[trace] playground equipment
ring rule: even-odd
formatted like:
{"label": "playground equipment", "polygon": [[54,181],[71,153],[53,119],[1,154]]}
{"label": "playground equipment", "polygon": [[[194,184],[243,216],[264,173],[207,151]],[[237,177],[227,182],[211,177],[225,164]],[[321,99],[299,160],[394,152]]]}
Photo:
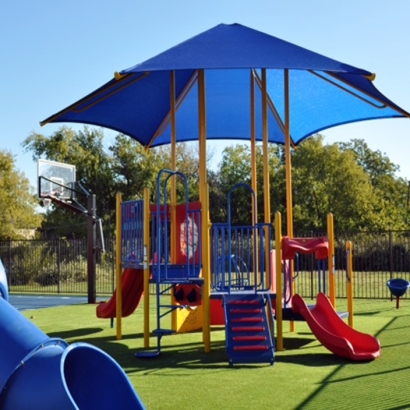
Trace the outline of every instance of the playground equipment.
{"label": "playground equipment", "polygon": [[[137,306],[143,290],[148,293],[149,282],[155,285],[156,295],[157,328],[152,332],[157,338],[156,349],[149,349],[149,298],[144,298],[144,351],[137,352],[136,357],[157,357],[161,351],[161,340],[163,336],[186,331],[199,330],[206,331],[206,327],[211,325],[225,325],[227,349],[230,364],[243,363],[274,362],[273,321],[271,302],[270,255],[270,241],[272,230],[271,224],[256,224],[254,220],[248,226],[231,226],[231,197],[233,192],[239,189],[248,189],[254,198],[253,190],[247,184],[239,184],[231,189],[228,195],[228,222],[213,225],[211,232],[212,270],[209,295],[205,289],[202,274],[202,205],[198,202],[189,202],[187,182],[186,177],[181,173],[163,169],[157,176],[157,205],[148,204],[149,192],[145,192],[143,201],[126,201],[117,208],[119,248],[117,258],[121,263],[116,271],[126,270],[117,279],[117,289],[111,300],[97,307],[97,317],[117,317],[117,337],[122,337],[118,323]],[[185,192],[185,202],[177,205],[168,202],[168,182],[176,178],[183,181]],[[212,297],[208,326],[204,311],[204,300]],[[163,325],[165,317],[171,313],[171,328]]]}
{"label": "playground equipment", "polygon": [[[210,310],[218,310],[216,323],[211,311],[209,324],[221,324],[225,325],[226,349],[230,365],[237,363],[274,363],[274,325],[276,320],[278,350],[283,350],[282,320],[305,320],[322,344],[336,354],[355,360],[367,360],[380,356],[380,346],[377,339],[353,330],[353,280],[351,242],[346,243],[347,267],[346,271],[349,314],[335,312],[335,298],[333,217],[328,215],[328,236],[313,238],[296,238],[282,237],[279,212],[275,221],[276,237],[276,253],[271,250],[272,226],[267,223],[257,223],[253,213],[250,225],[233,226],[231,213],[232,195],[239,189],[251,192],[252,208],[256,209],[254,190],[248,184],[237,184],[228,192],[228,219],[226,223],[215,223],[210,230],[211,277],[209,297],[211,301]],[[119,257],[124,274],[117,279],[117,290],[111,301],[97,307],[97,316],[102,317],[117,317],[117,322],[133,311],[138,304],[143,291],[148,292],[149,282],[155,284],[156,296],[157,328],[152,332],[157,338],[156,349],[149,349],[149,335],[148,298],[144,298],[144,351],[137,352],[136,357],[157,357],[161,352],[161,340],[163,336],[186,330],[179,320],[183,315],[178,316],[179,311],[187,311],[194,316],[195,326],[187,330],[204,330],[207,325],[205,318],[206,312],[202,314],[203,300],[207,297],[202,276],[201,203],[189,203],[186,177],[177,171],[161,170],[157,178],[157,202],[155,206],[147,203],[149,196],[146,191],[143,201],[124,202],[120,208]],[[300,254],[314,254],[318,262],[318,300],[316,306],[309,308],[301,297],[294,292],[293,260]],[[185,203],[174,205],[168,203],[168,183],[173,178],[182,178],[185,190]],[[171,328],[163,327],[163,319],[172,313]],[[323,296],[329,288],[329,304],[325,303]],[[349,322],[349,332],[343,320],[347,315]],[[270,302],[276,299],[276,305],[274,310]],[[284,281],[282,288],[282,269]]]}
{"label": "playground equipment", "polygon": [[363,361],[372,360],[380,356],[380,344],[378,339],[368,334],[362,333],[352,328],[344,322],[334,309],[328,297],[323,293],[317,294],[317,304],[313,307],[308,307],[302,297],[297,294],[293,296],[292,301],[294,312],[302,314],[313,333],[321,344],[336,355],[356,361]]}
{"label": "playground equipment", "polygon": [[[117,196],[117,288],[111,300],[97,306],[97,316],[103,318],[117,318],[117,338],[121,338],[121,318],[130,315],[138,305],[143,293],[149,293],[149,283],[155,284],[156,294],[157,328],[153,332],[157,337],[156,349],[137,353],[137,357],[155,357],[160,354],[162,336],[179,332],[202,329],[202,287],[204,279],[200,277],[201,269],[201,202],[189,202],[187,180],[182,173],[164,169],[159,172],[157,179],[157,205],[149,204],[149,193],[146,188],[143,200],[121,202],[121,197]],[[182,204],[169,203],[168,183],[172,178],[182,180],[185,192],[185,200]],[[149,349],[149,298],[144,298],[144,348]],[[164,328],[163,319],[171,313],[171,328]],[[165,296],[168,302],[162,302]]]}
{"label": "playground equipment", "polygon": [[85,343],[77,343],[70,345],[61,339],[49,337],[39,329],[8,303],[8,292],[7,279],[3,265],[0,259],[0,349],[2,353],[0,359],[0,409],[5,410],[32,410],[36,409],[49,410],[74,410],[113,409],[141,409],[145,408],[123,370],[114,359],[98,348]]}
{"label": "playground equipment", "polygon": [[143,231],[144,201],[141,200],[121,202],[121,195],[117,196],[117,236],[118,241],[117,246],[117,288],[109,301],[99,304],[96,311],[97,317],[114,319],[117,315],[121,326],[121,317],[126,317],[132,314],[139,304],[144,290],[144,271],[140,263],[143,259]]}
{"label": "playground equipment", "polygon": [[[177,316],[177,311],[201,304],[200,294],[204,279],[200,277],[202,264],[201,257],[201,203],[189,203],[188,184],[185,175],[179,172],[162,169],[157,176],[156,191],[157,199],[156,206],[152,221],[151,253],[153,257],[151,265],[152,277],[151,281],[155,284],[156,294],[156,311],[157,315],[156,328],[153,332],[157,339],[157,345],[155,350],[147,350],[137,353],[136,357],[157,357],[161,352],[161,341],[163,336],[176,333],[178,326],[176,322]],[[183,182],[185,202],[176,206],[173,202],[169,203],[168,184],[173,177],[175,183],[177,178]],[[173,314],[171,328],[163,326],[163,320],[168,314]],[[187,303],[189,297],[192,301]],[[167,302],[163,301],[165,296]]]}
{"label": "playground equipment", "polygon": [[0,258],[0,298],[2,298],[8,301],[8,286],[7,279],[4,267]]}
{"label": "playground equipment", "polygon": [[[346,269],[349,318],[349,326],[342,319],[347,315],[338,313],[335,309],[335,283],[333,269],[334,248],[333,225],[333,217],[329,213],[328,220],[328,237],[308,238],[295,238],[281,237],[281,220],[280,213],[276,213],[275,221],[276,239],[276,261],[277,271],[281,272],[282,261],[286,261],[285,266],[293,264],[296,253],[309,254],[314,254],[318,262],[318,282],[319,292],[317,296],[317,302],[315,306],[309,307],[301,296],[295,293],[293,283],[295,278],[292,274],[293,269],[289,269],[291,274],[285,276],[284,294],[282,296],[282,275],[276,275],[276,303],[277,339],[278,350],[283,349],[282,328],[282,320],[285,318],[289,320],[297,320],[297,314],[301,315],[319,341],[329,350],[335,354],[355,361],[372,360],[380,356],[380,344],[377,338],[357,331],[353,329],[353,280],[351,242],[346,242],[347,269]],[[324,265],[327,260],[328,270],[329,293],[331,297],[326,297],[326,270]],[[287,290],[292,291],[290,296],[286,294]],[[291,287],[286,281],[292,280]]]}
{"label": "playground equipment", "polygon": [[406,280],[399,278],[395,278],[397,279],[390,279],[387,283],[387,285],[391,293],[396,299],[396,309],[399,309],[399,303],[400,297],[402,297],[407,291],[410,286],[410,282]]}
{"label": "playground equipment", "polygon": [[77,343],[69,345],[62,339],[50,338],[27,319],[4,299],[0,297],[0,350],[2,354],[0,360],[0,408],[4,410],[30,410],[34,409],[51,410],[61,410],[124,409],[141,409],[145,408],[123,370],[115,360],[98,348],[85,343]]}
{"label": "playground equipment", "polygon": [[[139,304],[143,293],[144,286],[143,279],[144,275],[142,269],[132,269],[128,268],[123,271],[121,282],[122,294],[122,306],[121,313],[122,317],[126,317],[132,314]],[[97,318],[108,318],[112,319],[116,317],[116,307],[117,293],[116,290],[109,301],[99,304],[96,309]]]}
{"label": "playground equipment", "polygon": [[[43,121],[42,125],[53,122],[85,122],[122,131],[143,144],[146,148],[172,143],[172,167],[175,171],[175,144],[180,141],[199,140],[199,187],[202,206],[202,261],[205,351],[210,352],[209,312],[210,276],[210,259],[208,222],[209,200],[206,166],[206,139],[230,138],[234,135],[241,139],[250,139],[252,152],[251,169],[252,186],[256,192],[256,142],[261,140],[263,149],[264,209],[265,223],[270,224],[270,187],[268,142],[285,144],[287,230],[289,237],[293,237],[293,211],[291,165],[291,146],[297,145],[316,131],[349,122],[398,116],[408,117],[409,114],[382,95],[373,85],[374,74],[327,58],[278,39],[237,24],[219,25],[184,42],[147,61],[115,74],[115,78],[84,98]],[[282,324],[281,309],[282,297],[276,297],[278,326]],[[233,264],[241,271],[242,260],[234,260],[228,254],[228,267]],[[330,302],[335,306],[334,286],[330,286]],[[307,95],[311,102],[308,106],[300,103]],[[331,116],[326,118],[327,107],[332,107]],[[144,290],[148,279],[144,268]],[[121,281],[117,285],[117,296],[121,291]],[[157,273],[168,272],[158,267]],[[332,272],[330,258],[328,269]],[[281,268],[280,257],[276,260]],[[297,119],[291,125],[291,118]]]}
{"label": "playground equipment", "polygon": [[258,224],[253,214],[250,225],[233,226],[231,213],[232,197],[234,192],[248,191],[251,195],[252,206],[256,209],[256,199],[254,191],[249,185],[241,183],[231,188],[228,194],[228,219],[226,223],[214,224],[211,229],[211,299],[215,300],[222,299],[224,308],[226,343],[226,349],[230,366],[237,363],[274,363],[274,321],[271,301],[270,250],[270,242],[272,231],[270,224]]}

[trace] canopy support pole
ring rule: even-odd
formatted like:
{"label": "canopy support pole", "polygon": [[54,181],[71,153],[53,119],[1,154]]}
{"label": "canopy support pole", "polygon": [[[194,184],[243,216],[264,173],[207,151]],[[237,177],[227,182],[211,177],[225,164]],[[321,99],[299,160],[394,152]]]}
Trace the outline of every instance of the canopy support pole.
{"label": "canopy support pole", "polygon": [[252,203],[252,220],[257,222],[258,219],[257,214],[257,206],[255,210],[254,203],[257,204],[257,180],[256,147],[256,125],[255,102],[255,86],[253,70],[250,70],[250,79],[251,83],[250,85],[251,93],[250,98],[251,104],[250,108],[251,122],[251,179],[251,185],[255,195],[255,199]]}
{"label": "canopy support pole", "polygon": [[270,190],[269,167],[268,135],[267,95],[267,86],[266,69],[262,69],[262,119],[263,141],[263,162],[264,184],[264,223],[271,223],[270,208]]}
{"label": "canopy support pole", "polygon": [[[175,172],[176,170],[176,115],[175,80],[175,71],[171,71],[170,76],[170,103],[171,125],[171,170]],[[171,180],[171,237],[176,239],[176,214],[175,210],[176,202],[176,180],[174,176]],[[176,241],[171,241],[171,259],[172,263],[176,263]]]}
{"label": "canopy support pole", "polygon": [[[284,94],[285,110],[285,158],[286,180],[286,190],[287,224],[287,235],[291,238],[293,238],[293,211],[292,188],[291,159],[291,149],[290,126],[290,107],[289,84],[289,69],[284,69],[284,88],[285,96]],[[291,332],[295,331],[295,325],[294,321],[290,321],[290,330]],[[291,294],[294,295],[295,291],[294,281],[291,282]],[[291,271],[293,277],[293,261],[289,261]]]}
{"label": "canopy support pole", "polygon": [[285,138],[286,178],[286,193],[287,215],[287,236],[293,239],[293,220],[292,185],[291,162],[291,154],[290,123],[290,109],[289,86],[289,71],[287,68],[284,72],[284,76],[285,94],[284,98],[285,104]]}
{"label": "canopy support pole", "polygon": [[122,278],[121,274],[122,262],[122,218],[121,209],[122,197],[121,193],[117,193],[116,198],[116,320],[116,336],[117,340],[122,340]]}
{"label": "canopy support pole", "polygon": [[202,253],[202,275],[204,279],[203,296],[203,341],[206,353],[211,352],[210,343],[210,277],[209,226],[209,209],[206,167],[206,138],[207,134],[206,119],[206,104],[205,81],[205,74],[204,70],[199,70],[198,75],[198,95],[199,117],[199,169],[200,200],[202,204],[201,223],[202,229],[201,233]]}
{"label": "canopy support pole", "polygon": [[[250,121],[251,125],[250,129],[251,139],[251,184],[254,194],[254,199],[252,202],[252,224],[256,225],[258,221],[258,202],[257,198],[258,194],[257,179],[257,168],[256,145],[256,118],[255,95],[255,80],[254,71],[250,69]],[[259,272],[258,259],[259,258],[255,257],[253,263],[253,268],[254,272]],[[254,231],[253,250],[253,254],[257,255],[256,239],[257,235]],[[270,287],[270,280],[269,282],[270,275],[267,271],[267,278]]]}
{"label": "canopy support pole", "polygon": [[[174,70],[170,72],[170,115],[171,137],[171,169],[174,173],[176,170],[176,102],[175,79],[175,72]],[[177,230],[176,225],[176,174],[171,179],[171,238],[177,238],[176,234]],[[176,263],[177,245],[177,240],[171,240],[171,263]],[[171,315],[171,325],[172,329],[177,330],[177,310],[174,310]],[[172,291],[170,296],[172,305],[175,304],[173,292]]]}

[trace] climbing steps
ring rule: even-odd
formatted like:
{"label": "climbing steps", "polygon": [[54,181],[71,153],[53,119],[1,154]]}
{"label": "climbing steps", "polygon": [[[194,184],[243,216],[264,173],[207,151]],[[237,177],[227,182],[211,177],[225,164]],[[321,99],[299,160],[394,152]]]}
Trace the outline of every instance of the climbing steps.
{"label": "climbing steps", "polygon": [[274,346],[266,310],[264,295],[254,294],[231,294],[224,296],[224,304],[226,327],[226,347],[230,365],[237,364],[266,363],[274,364]]}

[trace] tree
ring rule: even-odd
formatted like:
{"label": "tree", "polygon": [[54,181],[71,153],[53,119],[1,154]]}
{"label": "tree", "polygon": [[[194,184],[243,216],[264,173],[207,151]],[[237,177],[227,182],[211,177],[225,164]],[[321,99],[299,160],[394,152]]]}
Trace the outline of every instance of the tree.
{"label": "tree", "polygon": [[394,173],[397,167],[379,153],[371,151],[362,140],[355,140],[348,144],[341,144],[323,145],[323,136],[317,135],[304,141],[292,155],[293,173],[295,229],[302,230],[324,231],[326,227],[326,214],[330,212],[334,214],[336,229],[345,231],[360,230],[375,230],[402,229],[405,216],[402,211],[406,204],[403,180],[394,178]]}
{"label": "tree", "polygon": [[0,150],[0,207],[1,211],[0,216],[0,239],[4,240],[9,238],[14,239],[19,239],[24,238],[26,230],[37,229],[41,224],[42,216],[36,212],[37,201],[28,179],[22,173],[15,169],[15,161],[13,156],[9,151]]}
{"label": "tree", "polygon": [[[251,150],[249,146],[244,143],[224,148],[222,160],[219,166],[219,178],[220,188],[218,194],[221,198],[218,203],[225,203],[225,214],[226,214],[228,194],[232,187],[240,183],[252,185],[251,174]],[[270,188],[271,208],[277,210],[279,206],[285,204],[285,184],[281,182],[284,175],[284,167],[281,161],[281,152],[278,146],[270,144],[268,148]],[[236,224],[245,223],[249,223],[252,207],[252,201],[250,192],[239,191],[232,194],[231,201],[231,212],[232,222]],[[265,220],[264,216],[263,153],[261,145],[256,145],[256,162],[257,184],[256,190],[257,198],[258,219],[259,223]]]}
{"label": "tree", "polygon": [[143,194],[144,188],[149,188],[152,192],[155,187],[155,183],[157,163],[157,159],[155,154],[152,150],[146,151],[143,146],[136,141],[124,135],[120,134],[116,136],[114,144],[109,147],[112,157],[112,169],[114,177],[115,185],[117,192],[121,192],[124,200],[137,199],[143,198]]}
{"label": "tree", "polygon": [[[406,181],[395,177],[396,166],[378,152],[373,152],[360,140],[345,145],[341,144],[323,145],[323,135],[318,134],[309,138],[292,151],[292,179],[294,233],[326,232],[328,212],[334,214],[336,229],[345,231],[360,230],[372,230],[403,229],[407,220],[407,199],[408,187]],[[212,178],[219,185],[217,190],[211,189],[211,201],[218,205],[211,209],[214,218],[218,208],[225,217],[222,221],[226,220],[227,196],[232,186],[241,182],[251,184],[251,159],[249,145],[237,145],[226,148],[218,171]],[[269,150],[271,221],[276,210],[283,214],[282,220],[285,225],[287,211],[286,194],[285,160],[283,147],[270,144]],[[258,201],[258,221],[262,222],[264,218],[263,158],[261,145],[256,146],[256,157]],[[234,223],[245,223],[249,220],[250,202],[246,196],[240,194],[232,200],[233,205],[231,210]]]}
{"label": "tree", "polygon": [[[182,173],[186,178],[188,189],[188,194],[190,201],[197,201],[199,198],[199,156],[195,145],[187,143],[178,143],[175,150],[176,154],[176,170]],[[156,175],[162,169],[171,169],[171,145],[165,145],[153,149],[156,155]],[[177,200],[178,203],[185,202],[186,193],[184,186],[184,181],[180,178],[176,178]]]}
{"label": "tree", "polygon": [[[103,219],[103,225],[106,232],[113,233],[115,226],[116,193],[121,192],[123,201],[134,199],[142,199],[144,188],[149,188],[152,202],[156,202],[156,181],[159,170],[171,167],[170,145],[147,150],[136,141],[119,133],[112,144],[108,148],[104,142],[104,134],[102,129],[94,129],[86,126],[83,131],[76,132],[69,128],[63,126],[49,137],[34,132],[22,143],[26,151],[32,152],[34,161],[40,158],[76,165],[76,179],[91,193],[95,193],[97,201],[97,215]],[[47,213],[43,228],[48,231],[52,230],[57,236],[77,237],[86,235],[86,225],[84,217],[59,206],[52,206]],[[189,144],[177,144],[177,169],[186,175],[189,187],[190,200],[198,200],[198,162],[195,150]],[[182,182],[178,180],[177,187],[177,198],[179,202],[186,200]]]}
{"label": "tree", "polygon": [[408,204],[409,187],[408,182],[402,178],[397,178],[396,174],[399,170],[399,166],[391,162],[389,158],[378,150],[372,151],[364,140],[360,139],[354,139],[347,143],[339,143],[340,149],[345,152],[349,151],[353,153],[357,163],[362,167],[369,176],[377,201],[375,205],[375,211],[379,218],[383,216],[384,222],[381,226],[385,229],[407,229],[409,217],[409,202]]}

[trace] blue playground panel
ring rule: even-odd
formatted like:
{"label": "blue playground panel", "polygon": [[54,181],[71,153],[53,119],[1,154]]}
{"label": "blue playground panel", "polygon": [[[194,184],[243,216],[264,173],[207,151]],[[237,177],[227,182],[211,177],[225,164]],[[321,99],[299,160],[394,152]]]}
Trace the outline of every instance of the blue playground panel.
{"label": "blue playground panel", "polygon": [[224,223],[213,224],[211,231],[211,287],[213,291],[220,292],[243,291],[254,289],[261,291],[269,291],[269,286],[266,282],[266,273],[269,272],[269,261],[266,257],[266,242],[270,243],[270,239],[272,235],[272,228],[270,224],[258,224],[254,226],[234,226]]}
{"label": "blue playground panel", "polygon": [[190,264],[186,265],[172,264],[167,265],[163,264],[153,264],[152,267],[153,281],[157,282],[162,282],[166,283],[168,282],[175,281],[179,283],[184,280],[187,281],[193,280],[194,278],[198,278],[201,270],[201,265],[194,265]]}
{"label": "blue playground panel", "polygon": [[143,200],[134,200],[132,201],[126,201],[121,204],[121,252],[122,268],[136,268],[142,266],[144,255],[144,245],[143,241],[144,237],[144,214],[143,216],[144,205]]}

